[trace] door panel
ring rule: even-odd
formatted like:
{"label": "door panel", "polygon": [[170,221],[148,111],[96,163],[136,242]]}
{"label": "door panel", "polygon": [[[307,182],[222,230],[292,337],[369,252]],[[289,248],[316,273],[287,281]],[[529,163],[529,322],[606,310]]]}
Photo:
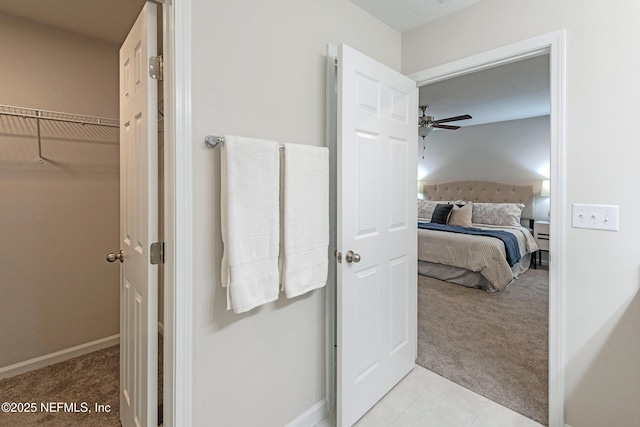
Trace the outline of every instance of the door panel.
{"label": "door panel", "polygon": [[357,179],[357,190],[358,197],[357,210],[358,220],[356,238],[367,238],[373,233],[378,233],[379,216],[378,211],[379,201],[378,196],[378,192],[374,190],[378,177],[377,172],[378,168],[365,165],[375,165],[377,161],[377,153],[379,150],[379,135],[369,134],[361,131],[356,133],[355,139],[357,146],[357,158],[354,166],[357,167],[358,174]]}
{"label": "door panel", "polygon": [[[416,217],[417,125],[417,89],[414,81],[346,46],[340,45],[338,61],[338,117],[337,246],[342,255],[342,261],[338,266],[337,315],[338,379],[338,426],[351,426],[415,366],[417,334],[417,221]],[[346,255],[349,250],[360,255],[359,262],[347,262]]]}
{"label": "door panel", "polygon": [[158,277],[157,266],[151,265],[149,253],[150,244],[158,240],[157,121],[157,81],[148,77],[147,66],[148,57],[156,55],[157,5],[147,2],[120,50],[120,160],[121,248],[124,252],[124,261],[121,265],[121,281],[120,304],[121,317],[120,406],[121,422],[124,427],[157,425],[157,295]]}

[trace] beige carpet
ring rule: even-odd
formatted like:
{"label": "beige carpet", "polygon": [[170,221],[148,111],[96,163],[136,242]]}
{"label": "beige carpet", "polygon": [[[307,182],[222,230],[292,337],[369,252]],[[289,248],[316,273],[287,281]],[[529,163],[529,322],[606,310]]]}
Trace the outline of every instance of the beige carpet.
{"label": "beige carpet", "polygon": [[[39,406],[36,413],[0,413],[0,426],[17,426],[21,427],[44,426],[50,427],[84,426],[88,427],[119,426],[119,345],[95,352],[0,381],[0,402],[34,402]],[[48,402],[77,402],[79,411],[81,402],[86,402],[93,411],[94,404],[110,405],[111,413],[98,413],[66,412],[48,413],[40,410],[40,404]]]}
{"label": "beige carpet", "polygon": [[467,288],[418,275],[418,364],[446,378],[542,424],[548,424],[548,270],[539,268],[529,270],[502,292],[493,294],[480,290]]}
{"label": "beige carpet", "polygon": [[[10,378],[0,380],[0,402],[35,402],[39,410],[34,413],[8,413],[0,412],[0,427],[33,427],[37,426],[54,427],[120,427],[119,400],[119,346],[114,346],[102,350]],[[49,402],[77,403],[78,412],[64,412],[48,413],[40,410],[40,404]],[[159,337],[159,361],[158,376],[159,380],[158,401],[162,403],[162,337]],[[95,413],[95,404],[110,405],[111,412]],[[81,402],[86,402],[91,412],[82,412]]]}

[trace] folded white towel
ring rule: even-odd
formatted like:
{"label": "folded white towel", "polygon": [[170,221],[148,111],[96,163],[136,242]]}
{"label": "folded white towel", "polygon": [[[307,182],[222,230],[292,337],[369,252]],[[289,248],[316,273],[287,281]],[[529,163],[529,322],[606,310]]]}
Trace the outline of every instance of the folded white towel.
{"label": "folded white towel", "polygon": [[278,142],[225,135],[221,155],[221,220],[224,249],[222,261],[222,284],[227,287],[227,309],[232,309],[236,313],[242,313],[260,305],[277,299],[279,292],[279,274],[278,267],[279,245],[279,167],[280,157]]}
{"label": "folded white towel", "polygon": [[329,165],[327,148],[295,144],[284,144],[284,189],[283,193],[284,203],[284,239],[282,259],[283,269],[282,285],[288,299],[326,285],[328,269],[329,223]]}

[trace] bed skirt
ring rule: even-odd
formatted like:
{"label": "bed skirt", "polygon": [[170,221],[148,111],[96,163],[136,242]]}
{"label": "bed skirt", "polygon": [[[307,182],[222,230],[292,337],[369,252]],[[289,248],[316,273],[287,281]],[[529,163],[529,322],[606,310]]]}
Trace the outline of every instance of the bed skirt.
{"label": "bed skirt", "polygon": [[[424,261],[418,261],[418,274],[457,284],[466,287],[482,289],[491,293],[499,291],[487,279],[478,272],[474,272],[467,269]],[[531,258],[532,254],[523,255],[519,262],[511,268],[514,276],[514,280],[521,274],[527,270],[531,264]]]}

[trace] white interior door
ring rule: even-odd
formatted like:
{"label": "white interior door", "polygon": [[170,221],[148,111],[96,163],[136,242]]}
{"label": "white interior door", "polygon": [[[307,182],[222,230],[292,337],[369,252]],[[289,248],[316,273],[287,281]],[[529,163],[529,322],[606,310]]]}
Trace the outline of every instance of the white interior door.
{"label": "white interior door", "polygon": [[339,45],[338,58],[337,246],[342,255],[337,274],[337,350],[338,358],[337,415],[339,427],[351,426],[415,366],[417,335],[417,217],[416,207],[417,141],[417,90],[415,81],[383,65],[345,45]]}
{"label": "white interior door", "polygon": [[157,81],[148,76],[148,57],[157,55],[157,8],[155,4],[147,2],[126,39],[120,50],[120,226],[121,248],[124,252],[121,273],[120,308],[120,412],[122,426],[157,426],[157,319],[158,267],[150,264],[150,244],[156,242],[158,237],[158,196]]}

